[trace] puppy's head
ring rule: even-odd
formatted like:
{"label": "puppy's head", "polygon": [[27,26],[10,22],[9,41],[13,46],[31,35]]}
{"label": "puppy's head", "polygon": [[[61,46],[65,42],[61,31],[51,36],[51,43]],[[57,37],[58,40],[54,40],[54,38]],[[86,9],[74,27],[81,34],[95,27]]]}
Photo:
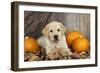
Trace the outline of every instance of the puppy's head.
{"label": "puppy's head", "polygon": [[64,35],[65,29],[65,28],[62,23],[55,21],[53,21],[51,22],[45,26],[43,30],[42,31],[43,35],[47,37],[52,41],[56,42],[61,40],[63,35]]}

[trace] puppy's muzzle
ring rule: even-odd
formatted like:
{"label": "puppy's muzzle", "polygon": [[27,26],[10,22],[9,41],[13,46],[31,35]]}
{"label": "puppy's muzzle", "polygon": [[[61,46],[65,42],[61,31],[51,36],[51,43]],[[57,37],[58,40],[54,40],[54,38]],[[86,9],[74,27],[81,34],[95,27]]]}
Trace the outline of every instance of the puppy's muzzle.
{"label": "puppy's muzzle", "polygon": [[54,39],[57,40],[58,40],[58,35],[54,35]]}

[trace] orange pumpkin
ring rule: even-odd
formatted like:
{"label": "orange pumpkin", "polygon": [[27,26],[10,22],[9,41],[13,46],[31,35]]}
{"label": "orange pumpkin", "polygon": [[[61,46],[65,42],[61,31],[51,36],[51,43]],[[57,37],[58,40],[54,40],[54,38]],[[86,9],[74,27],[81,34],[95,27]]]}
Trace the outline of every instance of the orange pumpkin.
{"label": "orange pumpkin", "polygon": [[73,49],[76,53],[85,52],[89,49],[89,44],[90,46],[88,39],[87,39],[83,37],[84,38],[78,38],[73,41],[72,46]]}
{"label": "orange pumpkin", "polygon": [[24,40],[24,48],[25,52],[35,52],[39,50],[39,46],[36,39],[28,36],[26,36]]}
{"label": "orange pumpkin", "polygon": [[80,32],[76,31],[72,31],[74,32],[69,32],[66,37],[66,40],[69,48],[71,48],[72,43],[76,38],[83,37],[83,36]]}

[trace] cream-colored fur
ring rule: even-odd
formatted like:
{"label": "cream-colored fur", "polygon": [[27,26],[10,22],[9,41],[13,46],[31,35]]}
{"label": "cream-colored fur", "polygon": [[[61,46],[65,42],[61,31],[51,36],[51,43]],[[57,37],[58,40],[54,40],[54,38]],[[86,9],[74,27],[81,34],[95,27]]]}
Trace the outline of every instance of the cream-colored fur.
{"label": "cream-colored fur", "polygon": [[[45,48],[46,53],[49,58],[52,59],[52,54],[57,53],[57,51],[58,49],[63,56],[66,52],[69,56],[70,55],[72,54],[67,45],[64,33],[65,32],[65,28],[62,23],[55,21],[53,21],[51,22],[45,26],[42,32],[43,33],[43,37],[42,35],[39,39],[38,37],[38,42],[41,47]],[[56,34],[57,37],[56,38],[54,37]]]}

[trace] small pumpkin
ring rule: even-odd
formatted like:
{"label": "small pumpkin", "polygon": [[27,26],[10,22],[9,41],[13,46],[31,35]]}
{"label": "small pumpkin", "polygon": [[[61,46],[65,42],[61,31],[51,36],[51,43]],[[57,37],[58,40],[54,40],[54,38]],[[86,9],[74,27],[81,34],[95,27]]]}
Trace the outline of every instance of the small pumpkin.
{"label": "small pumpkin", "polygon": [[26,36],[24,39],[24,51],[27,52],[35,52],[39,50],[39,46],[37,40],[36,39],[29,36]]}
{"label": "small pumpkin", "polygon": [[66,40],[69,48],[71,48],[72,42],[77,38],[83,37],[82,33],[81,33],[77,31],[72,31],[74,32],[69,32],[66,37]]}
{"label": "small pumpkin", "polygon": [[73,50],[77,53],[85,52],[89,49],[90,43],[89,45],[89,40],[87,38],[83,37],[82,38],[78,38],[73,41],[72,46]]}

